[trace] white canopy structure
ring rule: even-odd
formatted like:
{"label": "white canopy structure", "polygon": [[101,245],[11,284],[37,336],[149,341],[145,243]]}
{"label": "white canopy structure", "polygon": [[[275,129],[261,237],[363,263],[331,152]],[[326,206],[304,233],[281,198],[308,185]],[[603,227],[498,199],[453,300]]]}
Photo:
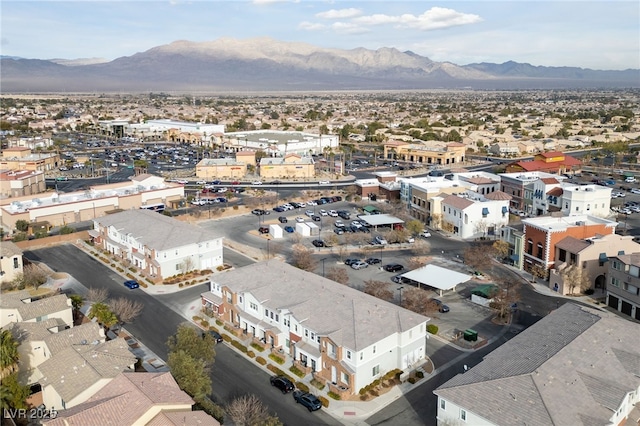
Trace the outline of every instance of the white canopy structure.
{"label": "white canopy structure", "polygon": [[401,277],[412,281],[418,284],[418,288],[422,284],[437,289],[439,293],[441,297],[443,290],[455,290],[456,285],[463,283],[469,280],[472,276],[434,265],[427,265],[423,267],[403,274],[402,273]]}

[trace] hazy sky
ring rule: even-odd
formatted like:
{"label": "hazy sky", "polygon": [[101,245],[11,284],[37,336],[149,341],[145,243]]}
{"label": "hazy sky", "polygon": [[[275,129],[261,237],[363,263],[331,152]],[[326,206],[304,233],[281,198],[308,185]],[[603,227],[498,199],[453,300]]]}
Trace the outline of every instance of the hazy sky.
{"label": "hazy sky", "polygon": [[179,0],[161,2],[148,0],[128,1],[62,1],[2,0],[0,4],[1,26],[1,54],[40,59],[64,58],[68,59],[96,57],[110,59],[127,56],[178,40],[209,41],[224,37],[243,39],[265,36],[284,41],[299,41],[322,47],[343,49],[393,47],[403,51],[409,50],[437,61],[447,61],[462,65],[475,62],[501,63],[510,60],[546,66],[575,66],[597,69],[640,68],[640,4],[639,0],[619,1],[484,1],[359,1],[255,0],[251,1]]}

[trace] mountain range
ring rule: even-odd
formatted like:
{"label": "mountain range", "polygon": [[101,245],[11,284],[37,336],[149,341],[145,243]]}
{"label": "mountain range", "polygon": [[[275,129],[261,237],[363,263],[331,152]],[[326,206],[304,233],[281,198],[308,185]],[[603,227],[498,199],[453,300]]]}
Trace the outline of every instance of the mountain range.
{"label": "mountain range", "polygon": [[372,90],[471,89],[500,90],[574,88],[640,88],[640,69],[616,71],[593,70],[574,67],[547,67],[509,61],[502,64],[480,63],[461,66],[448,62],[436,62],[412,52],[388,48],[373,50],[362,48],[347,50],[323,48],[304,43],[279,41],[269,38],[255,38],[242,40],[223,38],[209,42],[177,41],[126,57],[106,61],[94,58],[78,60],[56,59],[46,60],[2,57],[0,72],[3,93],[32,92],[203,92],[208,93],[235,92]]}

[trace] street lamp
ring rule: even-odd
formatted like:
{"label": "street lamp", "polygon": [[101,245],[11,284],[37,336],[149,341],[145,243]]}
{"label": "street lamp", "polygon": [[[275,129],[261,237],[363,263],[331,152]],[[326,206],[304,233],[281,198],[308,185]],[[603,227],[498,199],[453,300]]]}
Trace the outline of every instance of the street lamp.
{"label": "street lamp", "polygon": [[325,277],[325,260],[328,258],[323,258],[321,259],[322,263],[322,276]]}
{"label": "street lamp", "polygon": [[400,297],[399,299],[400,303],[399,304],[401,308],[402,306],[402,291],[404,287],[403,286],[399,286],[401,287],[398,287]]}
{"label": "street lamp", "polygon": [[269,260],[270,256],[270,238],[267,238],[267,260]]}

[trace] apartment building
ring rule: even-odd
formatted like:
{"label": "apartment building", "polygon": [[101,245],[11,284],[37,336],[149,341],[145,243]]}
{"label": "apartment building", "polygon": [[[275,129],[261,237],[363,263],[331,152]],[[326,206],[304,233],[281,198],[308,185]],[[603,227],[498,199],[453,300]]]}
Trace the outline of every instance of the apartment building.
{"label": "apartment building", "polygon": [[607,305],[612,308],[636,320],[640,320],[640,252],[626,254],[619,254],[610,258],[607,285]]}
{"label": "apartment building", "polygon": [[94,220],[94,229],[89,232],[97,246],[119,257],[122,262],[130,264],[153,280],[159,281],[172,276],[194,270],[213,270],[223,263],[223,250],[222,237],[210,231],[149,210],[134,209],[105,216]]}
{"label": "apartment building", "polygon": [[602,235],[614,234],[617,222],[589,215],[562,216],[560,212],[549,216],[523,219],[524,247],[524,261],[523,266],[524,270],[531,272],[534,266],[538,265],[546,270],[553,267],[555,263],[556,244],[569,236],[579,239],[584,239]]}
{"label": "apartment building", "polygon": [[544,172],[535,171],[533,172],[524,172],[506,173],[500,174],[500,190],[506,193],[512,197],[510,204],[510,208],[511,212],[520,211],[532,214],[532,208],[527,210],[525,206],[532,203],[526,203],[526,199],[533,200],[533,189],[530,189],[530,194],[525,197],[525,191],[528,186],[539,180],[545,179],[549,182],[553,179],[559,182],[563,181],[566,177]]}
{"label": "apartment building", "polygon": [[338,393],[355,394],[362,388],[388,372],[397,369],[405,370],[414,368],[425,359],[426,326],[428,318],[335,282],[275,260],[255,264],[212,277],[210,291],[202,294],[203,312],[210,314],[283,355],[291,357],[300,368]]}
{"label": "apartment building", "polygon": [[23,273],[23,251],[14,243],[10,241],[0,241],[0,283],[11,282],[21,274]]}
{"label": "apartment building", "polygon": [[[497,230],[509,223],[509,204],[511,197],[503,192],[498,191],[483,195],[470,191],[444,196],[440,202],[441,207],[440,228],[463,239],[483,237],[490,235],[495,235]],[[434,197],[434,201],[439,197]]]}
{"label": "apartment building", "polygon": [[545,317],[484,357],[483,361],[465,372],[457,375],[436,389],[434,393],[437,397],[437,422],[438,426],[453,425],[494,426],[515,425],[543,426],[556,425],[636,425],[640,416],[638,412],[640,401],[640,377],[638,373],[638,361],[640,357],[640,325],[628,321],[610,312],[567,303]]}
{"label": "apartment building", "polygon": [[549,286],[552,290],[564,295],[586,290],[586,288],[575,287],[576,283],[571,283],[571,277],[567,277],[564,272],[566,268],[572,265],[577,265],[580,269],[580,273],[585,275],[590,284],[588,288],[604,294],[610,265],[609,258],[620,254],[640,253],[640,244],[633,241],[633,236],[623,236],[615,234],[597,235],[591,238],[579,239],[571,236],[567,236],[556,244],[554,260],[554,267],[550,269]]}

